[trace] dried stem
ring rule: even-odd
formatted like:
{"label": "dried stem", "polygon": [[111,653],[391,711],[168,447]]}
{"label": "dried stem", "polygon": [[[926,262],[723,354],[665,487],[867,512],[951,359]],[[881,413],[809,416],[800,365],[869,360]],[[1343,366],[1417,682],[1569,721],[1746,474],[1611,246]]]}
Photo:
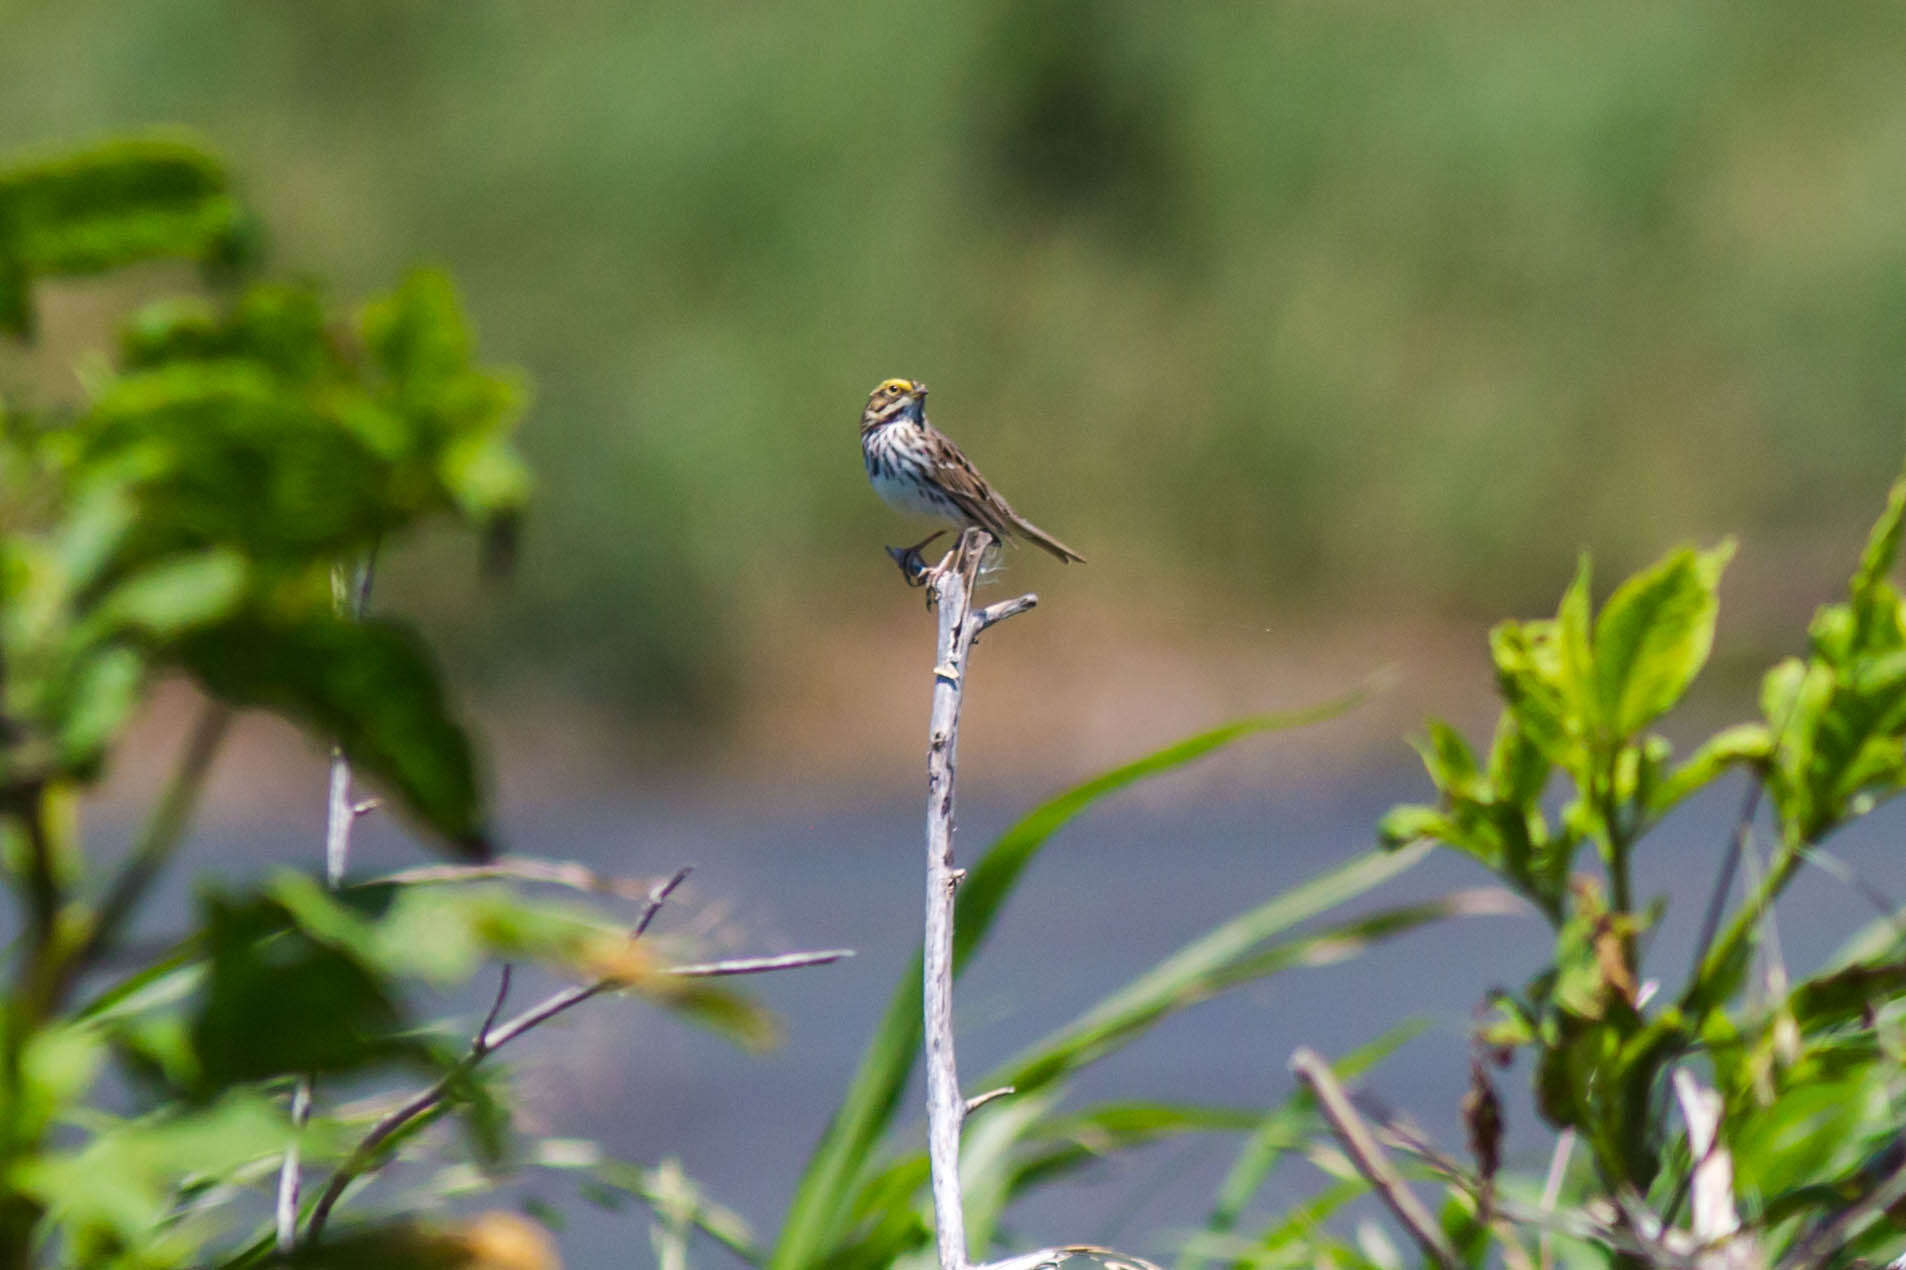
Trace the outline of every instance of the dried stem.
{"label": "dried stem", "polygon": [[68,963],[68,978],[83,968],[121,933],[120,929],[179,844],[218,749],[228,729],[233,712],[220,703],[209,703],[201,711],[176,771],[162,794],[142,837],[109,888],[82,948]]}
{"label": "dried stem", "polygon": [[628,899],[639,899],[651,894],[655,881],[601,874],[575,862],[509,855],[486,863],[469,865],[445,864],[418,866],[367,879],[354,886],[448,884],[501,879],[516,880],[564,887],[585,893],[607,895]]}
{"label": "dried stem", "polygon": [[[289,1252],[295,1249],[301,1186],[301,1168],[299,1146],[294,1142],[287,1150],[280,1170],[275,1213],[275,1244],[280,1252]],[[307,1077],[301,1077],[294,1088],[290,1114],[294,1128],[301,1128],[308,1122],[312,1100],[312,1081]]]}
{"label": "dried stem", "polygon": [[[334,745],[331,753],[325,839],[326,874],[329,885],[335,889],[340,885],[348,864],[351,830],[359,814],[351,795],[352,773],[350,763],[339,746]],[[334,566],[332,575],[333,603],[338,613],[353,620],[361,619],[368,605],[373,576],[375,553],[373,548],[348,576],[343,565]]]}
{"label": "dried stem", "polygon": [[1690,968],[1690,983],[1698,980],[1708,953],[1717,935],[1737,870],[1742,858],[1751,850],[1753,824],[1764,789],[1764,781],[1755,775],[1743,799],[1730,840],[1730,849],[1726,855],[1707,904]]}
{"label": "dried stem", "polygon": [[[348,863],[351,833],[358,818],[376,806],[375,799],[359,804],[352,799],[352,768],[340,745],[333,744],[330,758],[324,846],[327,885],[333,890],[340,888]],[[300,1154],[295,1142],[286,1152],[280,1169],[276,1213],[276,1241],[279,1251],[291,1252],[297,1244],[297,1223],[302,1183]],[[348,574],[345,564],[333,565],[331,577],[334,612],[355,621],[362,618],[368,606],[374,573],[375,550],[374,546]],[[293,1090],[292,1117],[294,1126],[301,1127],[309,1120],[313,1094],[312,1078],[301,1076]]]}
{"label": "dried stem", "polygon": [[953,839],[957,734],[965,674],[973,641],[987,625],[1031,608],[1037,601],[1031,594],[975,612],[972,600],[981,558],[990,537],[982,530],[968,529],[930,584],[938,612],[938,637],[930,720],[926,825],[927,862],[923,980],[929,1155],[940,1270],[969,1270],[958,1165],[960,1132],[968,1107],[958,1082],[952,1007],[954,893],[964,872],[955,866]]}
{"label": "dried stem", "polygon": [[[1545,1218],[1555,1211],[1566,1176],[1568,1162],[1576,1140],[1576,1132],[1572,1127],[1561,1131],[1555,1143],[1540,1200],[1540,1212]],[[1553,1252],[1551,1232],[1545,1225],[1541,1230],[1538,1241],[1540,1270],[1553,1270]]]}
{"label": "dried stem", "polygon": [[1315,1095],[1321,1112],[1346,1149],[1358,1172],[1365,1178],[1427,1256],[1444,1270],[1457,1270],[1463,1263],[1430,1213],[1405,1185],[1324,1059],[1309,1048],[1300,1048],[1291,1056],[1290,1069]]}
{"label": "dried stem", "polygon": [[729,959],[715,962],[670,966],[665,973],[681,977],[709,978],[748,975],[827,964],[856,955],[852,949],[828,949],[767,956]]}

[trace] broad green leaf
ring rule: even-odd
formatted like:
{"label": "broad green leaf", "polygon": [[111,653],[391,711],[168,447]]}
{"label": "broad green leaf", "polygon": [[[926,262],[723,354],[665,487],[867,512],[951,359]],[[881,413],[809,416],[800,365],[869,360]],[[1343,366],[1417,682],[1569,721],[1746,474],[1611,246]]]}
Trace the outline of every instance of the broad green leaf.
{"label": "broad green leaf", "polygon": [[152,1265],[187,1264],[194,1246],[217,1229],[182,1230],[177,1200],[188,1178],[201,1185],[228,1181],[255,1165],[281,1155],[287,1146],[302,1139],[317,1148],[331,1147],[321,1126],[300,1133],[268,1098],[247,1090],[229,1095],[202,1109],[174,1108],[135,1120],[97,1120],[79,1145],[50,1151],[16,1165],[18,1182],[43,1202],[65,1236],[69,1261],[75,1264],[104,1264],[112,1249],[143,1248]]}
{"label": "broad green leaf", "polygon": [[349,952],[310,937],[275,902],[259,899],[228,899],[214,895],[205,900],[203,930],[208,966],[202,997],[192,1017],[192,1040],[200,1066],[199,1094],[211,1095],[241,1083],[282,1075],[349,1073],[421,1053],[414,1043],[399,1039],[403,1018],[393,984]]}
{"label": "broad green leaf", "polygon": [[[921,964],[917,955],[900,983],[836,1113],[807,1164],[768,1264],[776,1270],[808,1270],[849,1237],[848,1207],[870,1167],[876,1145],[891,1121],[921,1048]],[[1199,734],[1082,783],[1028,813],[988,849],[962,884],[956,912],[956,974],[979,945],[1022,872],[1054,833],[1095,801],[1153,775],[1175,769],[1250,735],[1287,729],[1335,717],[1359,703],[1365,694],[1362,690],[1307,710],[1251,717]]]}
{"label": "broad green leaf", "polygon": [[1539,821],[1541,814],[1538,802],[1546,787],[1554,767],[1538,746],[1532,743],[1519,724],[1514,711],[1504,711],[1499,718],[1487,762],[1487,780],[1497,802],[1519,809]]}
{"label": "broad green leaf", "polygon": [[165,641],[226,616],[235,610],[243,595],[248,576],[245,560],[235,549],[219,547],[175,557],[144,568],[112,588],[101,600],[96,621],[108,630],[134,632],[148,640]]}
{"label": "broad green leaf", "polygon": [[221,544],[252,558],[298,567],[350,554],[428,505],[429,491],[406,488],[402,475],[319,403],[256,362],[173,362],[116,379],[77,424],[86,440],[88,469],[130,483],[140,509],[138,537],[147,556]]}
{"label": "broad green leaf", "polygon": [[310,284],[262,283],[249,288],[227,307],[194,297],[159,302],[137,312],[121,335],[124,362],[129,369],[141,369],[179,361],[247,360],[263,365],[286,384],[304,386],[345,378],[347,369],[339,342],[329,333],[322,295]]}
{"label": "broad green leaf", "polygon": [[1731,540],[1706,553],[1683,547],[1649,569],[1626,580],[1607,601],[1595,625],[1593,645],[1594,672],[1599,713],[1611,739],[1625,739],[1640,731],[1676,703],[1704,664],[1711,649],[1718,608],[1718,581],[1735,548]]}
{"label": "broad green leaf", "polygon": [[454,286],[447,275],[438,270],[420,269],[410,272],[393,292],[365,305],[358,320],[363,339],[383,373],[409,393],[456,376],[468,367],[473,341]]}
{"label": "broad green leaf", "polygon": [[1571,706],[1563,691],[1553,621],[1505,621],[1490,629],[1489,641],[1500,690],[1521,734],[1548,762],[1573,770],[1579,767],[1580,737],[1571,724]]}
{"label": "broad green leaf", "polygon": [[0,328],[26,333],[33,323],[28,285],[33,276],[97,273],[153,258],[187,258],[209,263],[233,264],[248,252],[253,234],[247,215],[229,192],[223,167],[201,147],[183,136],[154,135],[113,141],[46,160],[20,162],[0,170]]}
{"label": "broad green leaf", "polygon": [[139,703],[147,671],[146,660],[131,648],[111,647],[86,656],[64,681],[46,685],[56,691],[51,719],[45,720],[56,736],[57,763],[65,770],[84,777],[92,776],[110,744]]}
{"label": "broad green leaf", "polygon": [[1556,649],[1557,685],[1570,713],[1566,721],[1572,734],[1584,737],[1603,736],[1606,722],[1595,682],[1595,656],[1592,640],[1590,587],[1592,574],[1591,558],[1584,552],[1579,559],[1577,571],[1558,608],[1554,626]]}
{"label": "broad green leaf", "polygon": [[335,738],[361,772],[382,782],[415,814],[463,855],[487,855],[483,805],[472,742],[450,711],[433,663],[421,642],[409,628],[381,620],[345,621],[325,615],[289,623],[249,617],[187,636],[178,657],[214,695],[235,705],[271,709],[305,725],[321,738]]}
{"label": "broad green leaf", "polygon": [[1871,530],[1858,567],[1850,583],[1850,597],[1857,621],[1855,637],[1856,646],[1866,646],[1877,633],[1875,626],[1890,619],[1897,621],[1897,601],[1888,580],[1899,553],[1902,535],[1906,530],[1906,478],[1895,482],[1889,491],[1886,507]]}

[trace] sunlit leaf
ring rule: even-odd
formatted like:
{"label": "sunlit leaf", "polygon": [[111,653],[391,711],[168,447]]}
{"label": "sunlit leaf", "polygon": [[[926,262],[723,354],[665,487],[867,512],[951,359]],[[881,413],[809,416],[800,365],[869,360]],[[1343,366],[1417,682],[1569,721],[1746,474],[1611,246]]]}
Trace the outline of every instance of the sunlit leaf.
{"label": "sunlit leaf", "polygon": [[1641,730],[1676,703],[1704,664],[1711,648],[1718,609],[1719,576],[1735,550],[1729,541],[1706,553],[1684,547],[1624,582],[1606,602],[1595,624],[1593,647],[1594,673],[1600,716],[1613,738],[1626,738]]}

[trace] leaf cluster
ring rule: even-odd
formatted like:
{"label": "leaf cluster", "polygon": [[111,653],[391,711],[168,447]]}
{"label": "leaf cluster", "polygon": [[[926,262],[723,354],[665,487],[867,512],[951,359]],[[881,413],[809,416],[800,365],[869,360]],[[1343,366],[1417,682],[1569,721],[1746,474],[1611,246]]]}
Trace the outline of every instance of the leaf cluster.
{"label": "leaf cluster", "polygon": [[[1679,550],[1621,584],[1595,612],[1586,558],[1553,618],[1499,624],[1489,638],[1504,708],[1483,758],[1452,728],[1433,721],[1418,748],[1440,800],[1393,809],[1380,828],[1393,848],[1431,840],[1470,856],[1538,906],[1555,930],[1554,956],[1518,993],[1498,992],[1481,1043],[1533,1051],[1536,1106],[1554,1127],[1576,1131],[1591,1150],[1594,1188],[1679,1203],[1693,1165],[1663,1111],[1670,1067],[1704,1059],[1724,1096],[1723,1129],[1747,1208],[1784,1242],[1872,1187],[1879,1126],[1894,1122],[1902,1093],[1883,1056],[1897,1051],[1900,943],[1891,926],[1820,974],[1791,986],[1777,960],[1759,985],[1748,974],[1769,911],[1798,869],[1833,831],[1906,787],[1906,603],[1890,579],[1900,550],[1906,482],[1895,483],[1842,601],[1821,606],[1810,627],[1807,655],[1782,659],[1762,679],[1759,717],[1717,732],[1680,760],[1652,727],[1681,700],[1710,653],[1718,611],[1718,583],[1733,546]],[[1664,816],[1735,769],[1751,783],[1694,967],[1677,994],[1665,991],[1646,959],[1646,936],[1661,908],[1631,895],[1631,861]],[[1776,823],[1769,857],[1753,869],[1753,886],[1731,913],[1718,908],[1741,857],[1756,861],[1755,810],[1764,799]],[[1598,871],[1581,869],[1583,845],[1593,845]]]}
{"label": "leaf cluster", "polygon": [[[386,294],[340,309],[315,282],[262,277],[255,228],[221,164],[188,137],[137,137],[0,169],[0,333],[32,337],[36,284],[166,258],[205,265],[205,285],[133,311],[68,408],[0,402],[0,863],[19,914],[0,1019],[0,1263],[144,1268],[259,1264],[276,1257],[270,1198],[288,1156],[311,1178],[292,1225],[306,1234],[287,1264],[523,1265],[498,1250],[522,1234],[520,1222],[420,1223],[405,1205],[317,1242],[325,1210],[400,1156],[421,1167],[442,1138],[425,1130],[449,1117],[463,1130],[452,1157],[496,1168],[522,1155],[506,1082],[481,1060],[530,1026],[598,993],[631,993],[753,1047],[773,1040],[773,1022],[743,999],[673,965],[667,946],[637,941],[661,893],[637,920],[594,903],[550,902],[505,883],[511,863],[334,892],[303,875],[203,885],[188,927],[141,948],[128,938],[152,882],[173,862],[235,710],[267,710],[338,752],[453,858],[489,857],[493,841],[479,752],[420,634],[405,622],[365,616],[352,586],[380,547],[428,523],[459,525],[504,550],[531,489],[512,437],[527,396],[519,376],[481,364],[454,286],[441,272],[416,270]],[[153,682],[169,674],[195,686],[202,709],[143,831],[122,859],[97,857],[75,809],[115,756]],[[417,1005],[501,963],[504,983],[484,1024],[427,1025]],[[503,1018],[512,963],[573,984],[526,1013]],[[367,1101],[286,1114],[316,1083],[371,1095]],[[520,868],[528,880],[575,883],[563,868]],[[419,1204],[450,1183],[424,1170]]]}

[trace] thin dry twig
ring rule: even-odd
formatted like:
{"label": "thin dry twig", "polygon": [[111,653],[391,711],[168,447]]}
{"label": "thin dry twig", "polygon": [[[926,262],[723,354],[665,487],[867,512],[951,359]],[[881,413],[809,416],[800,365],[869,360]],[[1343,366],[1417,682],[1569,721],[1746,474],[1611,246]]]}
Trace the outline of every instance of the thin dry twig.
{"label": "thin dry twig", "polygon": [[[277,1249],[282,1252],[291,1252],[296,1246],[301,1184],[301,1159],[298,1144],[294,1142],[287,1149],[280,1169],[275,1208],[275,1240]],[[312,1081],[307,1077],[300,1077],[294,1087],[290,1113],[293,1126],[301,1129],[309,1120],[312,1102]]]}
{"label": "thin dry twig", "polygon": [[[329,1179],[314,1205],[305,1236],[307,1242],[317,1242],[333,1208],[350,1184],[374,1163],[380,1145],[401,1128],[440,1104],[452,1086],[486,1057],[521,1034],[617,984],[615,979],[601,979],[557,992],[500,1027],[496,1025],[511,984],[511,969],[503,966],[498,991],[465,1056],[436,1082],[381,1117]],[[641,938],[670,894],[686,879],[690,871],[686,866],[651,889],[646,906],[631,933],[631,939]]]}
{"label": "thin dry twig", "polygon": [[[463,1058],[433,1084],[382,1116],[328,1181],[313,1209],[306,1235],[307,1242],[316,1242],[333,1208],[350,1184],[375,1164],[379,1147],[401,1128],[440,1105],[454,1085],[491,1054],[527,1032],[602,993],[627,986],[626,980],[613,975],[561,990],[503,1023],[497,1023],[510,987],[510,967],[505,964],[495,998]],[[663,972],[692,978],[762,973],[828,963],[852,955],[851,950],[835,949],[669,967]],[[629,935],[632,940],[643,936],[669,895],[688,877],[690,870],[685,867],[651,888],[647,904]]]}
{"label": "thin dry twig", "polygon": [[[1566,1175],[1567,1165],[1576,1140],[1576,1131],[1572,1128],[1566,1128],[1559,1134],[1554,1147],[1540,1200],[1540,1211],[1545,1217],[1555,1211]],[[1553,1256],[1551,1233],[1545,1226],[1538,1236],[1538,1253],[1540,1270],[1552,1270]]]}
{"label": "thin dry twig", "polygon": [[927,861],[923,979],[929,1157],[940,1270],[969,1270],[958,1165],[960,1132],[968,1108],[958,1081],[952,1009],[954,895],[963,873],[954,863],[953,824],[957,737],[965,671],[974,640],[987,625],[1031,608],[1037,598],[1029,595],[977,612],[971,605],[981,557],[989,536],[981,529],[967,529],[931,585],[939,620],[929,734],[926,824]]}
{"label": "thin dry twig", "polygon": [[1741,1235],[1741,1222],[1733,1198],[1733,1167],[1731,1156],[1719,1140],[1723,1101],[1717,1092],[1701,1085],[1689,1068],[1677,1066],[1672,1075],[1672,1087],[1686,1124],[1688,1145],[1692,1161],[1692,1244],[1702,1251],[1698,1262],[1707,1270],[1750,1270],[1764,1264],[1752,1235]]}
{"label": "thin dry twig", "polygon": [[76,969],[89,963],[111,941],[119,936],[126,917],[135,909],[180,842],[218,750],[228,730],[233,710],[219,702],[205,704],[187,741],[184,752],[140,840],[107,891],[83,946],[67,963]]}
{"label": "thin dry twig", "polygon": [[923,969],[923,1004],[928,1112],[928,1148],[939,1270],[1047,1270],[1074,1256],[1087,1256],[1114,1270],[1158,1270],[1150,1262],[1090,1244],[1061,1245],[978,1265],[968,1260],[959,1165],[960,1134],[966,1116],[977,1107],[1011,1090],[994,1090],[969,1101],[962,1096],[958,1080],[952,1007],[955,892],[965,872],[956,866],[953,840],[957,731],[966,673],[972,647],[985,629],[1035,607],[1038,597],[1029,593],[976,610],[972,601],[982,557],[991,537],[982,529],[968,528],[937,572],[925,568],[916,548],[890,552],[911,584],[927,584],[939,617],[929,734],[926,827],[927,863]]}
{"label": "thin dry twig", "polygon": [[[377,806],[376,798],[353,802],[351,766],[339,744],[331,747],[324,842],[327,887],[334,891],[340,888],[348,862],[351,832],[357,820]],[[286,1151],[280,1170],[275,1216],[276,1247],[286,1253],[296,1248],[298,1215],[302,1185],[300,1152],[294,1142]],[[344,564],[333,565],[331,576],[333,606],[336,613],[355,621],[362,618],[368,606],[374,573],[375,548],[371,549],[348,577]],[[313,1080],[305,1075],[294,1086],[291,1115],[294,1126],[301,1128],[309,1119],[313,1095]]]}
{"label": "thin dry twig", "polygon": [[1291,1056],[1290,1069],[1315,1095],[1320,1112],[1330,1124],[1355,1166],[1427,1256],[1444,1270],[1458,1270],[1462,1261],[1428,1210],[1405,1185],[1323,1057],[1308,1048],[1300,1048]]}
{"label": "thin dry twig", "polygon": [[439,864],[408,868],[358,882],[355,886],[451,884],[503,879],[559,886],[586,893],[612,896],[625,899],[643,899],[653,891],[657,881],[602,874],[575,862],[553,860],[529,856],[507,855],[482,864]]}
{"label": "thin dry twig", "polygon": [[967,1099],[964,1106],[964,1115],[970,1116],[981,1107],[999,1099],[1014,1095],[1017,1091],[1015,1086],[1007,1085],[984,1092]]}
{"label": "thin dry twig", "polygon": [[715,962],[672,966],[665,973],[681,977],[723,977],[756,974],[832,963],[856,955],[852,949],[829,949],[776,955],[729,959]]}
{"label": "thin dry twig", "polygon": [[[353,775],[351,766],[341,747],[334,744],[331,753],[325,839],[326,874],[329,885],[334,889],[340,886],[348,864],[351,830],[360,815],[351,793]],[[359,621],[367,609],[374,576],[375,552],[373,547],[348,576],[344,565],[335,566],[332,572],[333,605],[338,614]]]}
{"label": "thin dry twig", "polygon": [[1689,976],[1691,981],[1697,979],[1719,930],[1720,925],[1740,862],[1750,849],[1754,822],[1764,790],[1764,781],[1755,775],[1743,799],[1730,840],[1730,847],[1709,898],[1695,945]]}
{"label": "thin dry twig", "polygon": [[980,1265],[973,1270],[1054,1270],[1073,1257],[1087,1257],[1112,1270],[1161,1270],[1155,1263],[1107,1248],[1091,1245],[1067,1245],[1044,1249]]}

